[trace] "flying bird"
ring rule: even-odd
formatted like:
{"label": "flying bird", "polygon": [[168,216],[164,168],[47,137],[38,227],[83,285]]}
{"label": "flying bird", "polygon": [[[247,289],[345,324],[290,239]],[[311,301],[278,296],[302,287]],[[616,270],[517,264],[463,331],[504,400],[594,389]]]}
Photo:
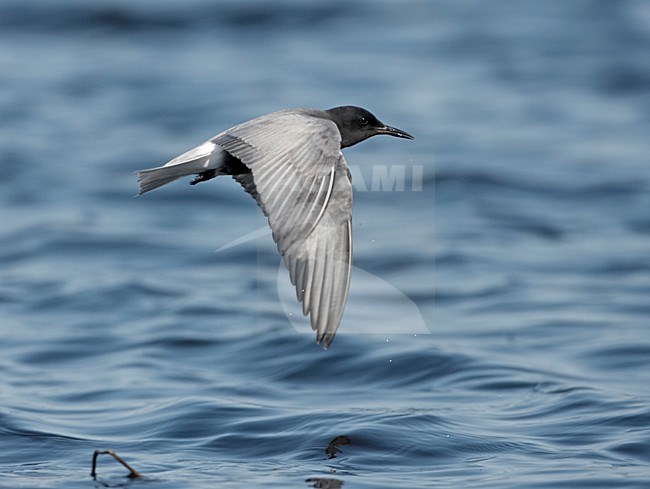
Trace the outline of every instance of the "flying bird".
{"label": "flying bird", "polygon": [[162,166],[138,172],[139,194],[143,194],[184,176],[197,175],[189,184],[204,182],[221,175],[230,175],[253,197],[267,218],[276,244],[305,315],[309,314],[312,329],[316,331],[317,341],[327,349],[333,340],[342,318],[349,290],[352,255],[352,190],[350,173],[341,150],[373,136],[382,134],[408,139],[415,139],[410,134],[380,122],[372,113],[360,107],[342,106],[327,110],[305,109],[291,109],[265,115],[232,127]]}

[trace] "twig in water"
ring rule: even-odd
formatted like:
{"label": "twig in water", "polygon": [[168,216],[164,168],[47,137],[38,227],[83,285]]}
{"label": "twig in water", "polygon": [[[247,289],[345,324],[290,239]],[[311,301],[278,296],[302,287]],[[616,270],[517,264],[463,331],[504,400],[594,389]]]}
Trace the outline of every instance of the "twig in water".
{"label": "twig in water", "polygon": [[348,445],[352,443],[351,439],[348,436],[342,435],[336,437],[330,441],[325,451],[326,454],[329,459],[335,458],[337,453],[343,451],[338,447],[344,445]]}
{"label": "twig in water", "polygon": [[114,459],[120,463],[130,472],[128,476],[130,478],[140,478],[143,476],[133,468],[111,449],[106,450],[95,450],[93,455],[91,476],[95,479],[97,475],[96,471],[97,459],[98,455],[102,454],[106,454],[111,455]]}

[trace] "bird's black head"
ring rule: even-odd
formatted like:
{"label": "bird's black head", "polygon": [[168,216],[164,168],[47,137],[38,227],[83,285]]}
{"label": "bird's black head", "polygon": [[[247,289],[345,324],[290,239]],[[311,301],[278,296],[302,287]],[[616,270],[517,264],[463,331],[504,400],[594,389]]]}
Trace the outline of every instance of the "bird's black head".
{"label": "bird's black head", "polygon": [[371,113],[363,108],[352,106],[343,106],[330,109],[325,111],[331,120],[337,124],[342,139],[341,146],[343,148],[354,145],[370,137],[381,134],[385,134],[406,139],[414,139],[414,137],[402,130],[391,127],[386,125],[380,121]]}

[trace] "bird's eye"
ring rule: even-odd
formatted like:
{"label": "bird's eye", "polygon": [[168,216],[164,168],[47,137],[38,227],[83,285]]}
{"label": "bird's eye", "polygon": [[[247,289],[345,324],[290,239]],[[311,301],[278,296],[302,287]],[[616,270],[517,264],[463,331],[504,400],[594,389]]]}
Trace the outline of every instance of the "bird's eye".
{"label": "bird's eye", "polygon": [[368,125],[369,121],[367,117],[362,117],[360,120],[360,124],[364,126],[367,125]]}

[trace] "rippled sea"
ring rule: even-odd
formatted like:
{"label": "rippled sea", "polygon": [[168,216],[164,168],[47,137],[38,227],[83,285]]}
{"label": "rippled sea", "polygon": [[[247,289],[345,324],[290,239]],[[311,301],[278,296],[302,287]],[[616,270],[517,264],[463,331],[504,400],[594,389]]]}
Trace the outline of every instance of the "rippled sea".
{"label": "rippled sea", "polygon": [[[650,487],[650,3],[643,1],[297,1],[4,0],[0,5],[0,397],[0,488],[158,487],[163,488],[577,488]],[[136,199],[135,170],[159,165],[228,127],[261,114],[292,107],[327,108],[345,104],[364,105],[385,122],[413,133],[416,141],[377,137],[345,151],[355,179],[355,265],[350,302],[338,336],[327,352],[320,348],[295,307],[288,281],[260,210],[233,180],[223,177],[192,188],[184,180]],[[112,448],[145,477],[135,481],[108,455],[99,456],[96,480],[90,476],[93,451]],[[345,435],[350,443],[326,452],[330,440]]]}

